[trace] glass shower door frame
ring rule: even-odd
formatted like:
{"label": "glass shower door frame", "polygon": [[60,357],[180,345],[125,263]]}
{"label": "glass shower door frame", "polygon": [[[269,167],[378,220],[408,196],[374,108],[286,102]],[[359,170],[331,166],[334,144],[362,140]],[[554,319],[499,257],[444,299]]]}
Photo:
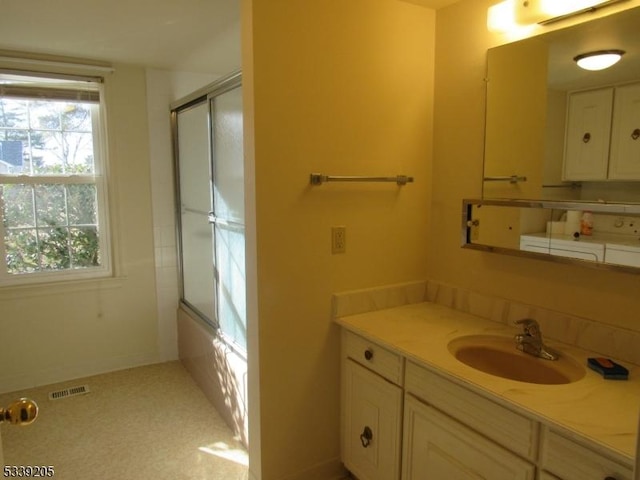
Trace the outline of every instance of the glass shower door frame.
{"label": "glass shower door frame", "polygon": [[[214,137],[215,119],[214,103],[216,98],[241,86],[241,73],[237,72],[198,91],[173,104],[171,112],[174,157],[176,200],[176,214],[180,299],[181,303],[205,322],[214,328],[227,344],[246,359],[246,345],[239,344],[236,340],[236,336],[225,331],[229,322],[220,316],[229,316],[227,312],[219,311],[229,305],[224,293],[230,290],[224,286],[225,279],[220,276],[220,260],[227,260],[227,257],[218,257],[220,254],[221,232],[240,233],[242,238],[242,246],[241,259],[241,267],[235,270],[242,270],[242,278],[244,282],[244,222],[216,213],[216,165]],[[185,242],[183,238],[183,213],[185,208],[181,201],[182,195],[180,172],[180,149],[178,115],[194,107],[201,107],[206,103],[208,110],[208,176],[210,199],[206,220],[210,226],[213,284],[211,291],[211,310],[200,308],[185,297]],[[244,285],[241,290],[242,298],[235,303],[245,304]],[[245,333],[246,337],[246,313],[242,311]],[[212,311],[212,316],[202,310]],[[197,214],[205,213],[198,210]]]}

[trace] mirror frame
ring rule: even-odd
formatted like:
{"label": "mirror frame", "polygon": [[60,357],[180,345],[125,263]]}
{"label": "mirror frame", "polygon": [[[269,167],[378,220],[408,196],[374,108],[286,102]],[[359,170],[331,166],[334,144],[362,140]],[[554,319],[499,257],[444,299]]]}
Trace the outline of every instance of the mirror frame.
{"label": "mirror frame", "polygon": [[477,223],[473,217],[473,206],[484,205],[523,208],[554,209],[561,210],[588,210],[595,213],[603,213],[623,215],[640,215],[640,204],[629,204],[598,202],[573,201],[535,200],[505,199],[462,199],[461,246],[462,248],[526,258],[530,258],[549,261],[557,263],[581,266],[585,267],[626,272],[640,275],[640,268],[629,266],[584,260],[575,258],[558,256],[550,253],[539,253],[476,243],[471,243],[472,229]]}

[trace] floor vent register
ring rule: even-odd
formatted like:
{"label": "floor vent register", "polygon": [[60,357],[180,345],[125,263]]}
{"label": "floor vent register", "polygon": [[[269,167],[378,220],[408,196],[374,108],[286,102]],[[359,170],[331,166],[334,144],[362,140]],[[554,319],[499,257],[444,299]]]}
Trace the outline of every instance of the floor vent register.
{"label": "floor vent register", "polygon": [[57,400],[74,396],[82,395],[86,394],[90,392],[89,385],[80,385],[82,386],[77,386],[55,391],[49,393],[49,400]]}

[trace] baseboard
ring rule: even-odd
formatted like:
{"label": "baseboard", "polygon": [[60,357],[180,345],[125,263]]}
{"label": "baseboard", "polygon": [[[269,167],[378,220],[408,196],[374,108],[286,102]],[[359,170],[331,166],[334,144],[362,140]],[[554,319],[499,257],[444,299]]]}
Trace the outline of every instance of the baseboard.
{"label": "baseboard", "polygon": [[87,362],[80,365],[73,365],[40,371],[0,377],[0,393],[16,392],[21,390],[68,381],[130,368],[153,364],[163,362],[156,354],[141,354],[111,358],[93,362]]}

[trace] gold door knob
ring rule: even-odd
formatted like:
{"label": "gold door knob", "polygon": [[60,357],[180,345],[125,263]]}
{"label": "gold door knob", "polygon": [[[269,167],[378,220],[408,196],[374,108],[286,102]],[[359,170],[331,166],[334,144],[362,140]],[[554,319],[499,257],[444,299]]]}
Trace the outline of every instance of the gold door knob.
{"label": "gold door knob", "polygon": [[38,413],[38,406],[33,400],[26,398],[21,398],[9,404],[6,408],[0,408],[0,423],[7,422],[16,425],[28,425],[32,423],[36,420]]}

